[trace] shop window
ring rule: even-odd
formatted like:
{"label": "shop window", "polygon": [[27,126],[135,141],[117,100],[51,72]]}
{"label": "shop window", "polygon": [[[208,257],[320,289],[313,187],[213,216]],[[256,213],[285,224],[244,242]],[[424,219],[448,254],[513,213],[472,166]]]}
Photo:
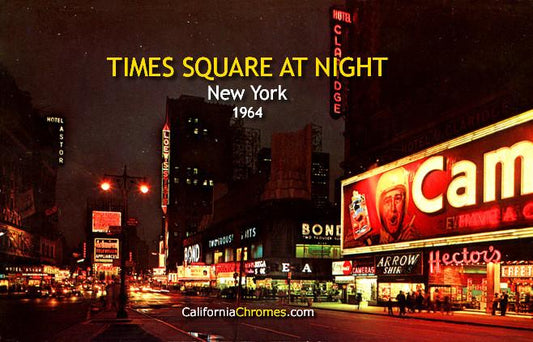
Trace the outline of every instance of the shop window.
{"label": "shop window", "polygon": [[260,245],[252,245],[251,248],[251,255],[252,259],[258,259],[263,257],[263,248],[262,244],[258,244]]}
{"label": "shop window", "polygon": [[242,248],[238,248],[236,251],[236,261],[241,261],[241,257],[242,257],[244,261],[248,260],[248,248],[246,247]]}
{"label": "shop window", "polygon": [[226,248],[224,254],[224,260],[225,262],[229,262],[234,261],[234,256],[233,249],[231,248]]}
{"label": "shop window", "polygon": [[224,262],[224,253],[220,251],[215,251],[214,254],[214,263],[220,263]]}
{"label": "shop window", "polygon": [[296,244],[296,258],[307,258],[330,259],[338,259],[342,257],[341,254],[340,246],[336,245],[312,245]]}
{"label": "shop window", "polygon": [[213,253],[210,252],[205,254],[205,260],[206,264],[213,264]]}
{"label": "shop window", "polygon": [[402,291],[406,294],[410,292],[413,293],[419,291],[424,291],[424,283],[394,283],[378,282],[378,301],[386,301],[390,298],[395,301],[398,294]]}

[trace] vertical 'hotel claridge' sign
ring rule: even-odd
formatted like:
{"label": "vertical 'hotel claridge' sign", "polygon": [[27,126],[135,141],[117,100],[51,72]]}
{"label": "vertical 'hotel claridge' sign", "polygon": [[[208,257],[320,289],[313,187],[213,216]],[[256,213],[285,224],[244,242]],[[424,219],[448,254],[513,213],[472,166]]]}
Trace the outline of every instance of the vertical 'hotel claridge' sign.
{"label": "vertical 'hotel claridge' sign", "polygon": [[162,172],[161,200],[161,205],[164,215],[167,211],[167,207],[169,203],[169,181],[170,159],[170,129],[167,115],[164,126],[162,130],[162,164],[161,168]]}
{"label": "vertical 'hotel claridge' sign", "polygon": [[[335,8],[331,8],[330,13],[331,43],[331,59],[332,63],[337,63],[348,54],[349,40],[349,36],[356,17],[355,15],[353,16],[347,11]],[[332,75],[330,79],[330,116],[334,119],[338,119],[346,114],[346,109],[348,106],[348,81],[339,74],[337,75]],[[336,68],[331,69],[336,70]]]}

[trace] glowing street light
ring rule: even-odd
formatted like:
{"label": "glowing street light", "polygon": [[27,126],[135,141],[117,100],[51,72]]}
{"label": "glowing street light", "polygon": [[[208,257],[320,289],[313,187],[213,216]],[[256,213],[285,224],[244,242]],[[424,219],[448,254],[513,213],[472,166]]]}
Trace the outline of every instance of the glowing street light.
{"label": "glowing street light", "polygon": [[149,192],[149,187],[145,184],[141,184],[139,188],[139,189],[141,192],[141,193],[145,194]]}
{"label": "glowing street light", "polygon": [[120,190],[123,204],[123,212],[121,226],[122,226],[120,239],[122,247],[121,246],[120,265],[120,283],[119,306],[117,313],[117,318],[127,318],[126,306],[127,298],[127,293],[125,285],[126,277],[126,262],[128,246],[127,245],[127,240],[126,223],[128,212],[128,195],[133,186],[138,186],[140,192],[144,194],[149,193],[149,188],[146,182],[146,177],[137,177],[128,175],[126,166],[124,166],[124,171],[122,175],[104,175],[106,180],[100,184],[102,190],[107,191],[111,189],[111,181]]}
{"label": "glowing street light", "polygon": [[111,186],[109,182],[105,181],[103,182],[102,182],[100,186],[102,190],[106,191],[110,190]]}

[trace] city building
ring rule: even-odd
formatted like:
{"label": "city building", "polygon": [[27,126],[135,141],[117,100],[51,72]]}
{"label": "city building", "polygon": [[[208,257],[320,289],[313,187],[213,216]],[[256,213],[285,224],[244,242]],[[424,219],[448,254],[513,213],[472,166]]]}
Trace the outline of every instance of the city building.
{"label": "city building", "polygon": [[20,90],[5,68],[0,67],[0,238],[0,291],[15,290],[51,282],[54,278],[63,262],[64,239],[57,228],[57,211],[55,189],[58,164],[57,160],[56,139],[42,114],[32,106],[30,94]]}
{"label": "city building", "polygon": [[[147,274],[149,267],[148,259],[150,254],[148,246],[145,241],[141,240],[138,235],[138,226],[142,224],[135,217],[129,217],[123,221],[123,203],[111,194],[107,194],[87,201],[86,240],[83,254],[78,261],[79,274],[89,269],[88,275],[93,275],[96,279],[107,280],[120,275],[120,259],[122,255],[121,248],[127,248],[126,259],[127,272],[131,275]],[[127,231],[125,236],[126,244],[122,244],[123,235],[121,229],[125,222]]]}
{"label": "city building", "polygon": [[[390,7],[383,1],[348,1],[345,6],[331,10],[332,54],[355,57],[386,56],[390,61],[383,66],[386,77],[331,79],[340,91],[332,87],[332,117],[345,117],[345,178],[342,182],[342,259],[332,265],[335,279],[346,288],[344,300],[351,302],[360,292],[365,303],[382,304],[390,298],[394,300],[400,291],[428,293],[433,300],[451,299],[457,306],[489,310],[494,293],[505,292],[518,307],[533,291],[528,273],[531,255],[529,174],[519,170],[527,167],[530,157],[531,105],[531,83],[526,81],[533,74],[526,49],[510,37],[520,37],[518,30],[530,20],[516,7],[509,13],[506,6],[436,3],[419,6],[418,2],[398,3]],[[487,33],[486,28],[510,20],[517,25]],[[401,29],[391,36],[391,22],[402,23]],[[495,52],[494,45],[503,47]],[[509,60],[516,67],[509,68]]]}
{"label": "city building", "polygon": [[[244,181],[233,185],[225,195],[215,200],[212,219],[201,233],[185,239],[183,243],[186,262],[171,283],[189,286],[216,287],[231,294],[240,280],[246,294],[255,289],[266,295],[273,295],[279,291],[306,296],[325,295],[332,290],[331,260],[340,258],[340,229],[338,212],[328,207],[317,207],[313,201],[313,155],[319,156],[318,161],[329,160],[326,153],[312,153],[312,125],[307,125],[304,129],[294,132],[272,134],[272,149],[261,149],[258,154],[258,173]],[[321,166],[327,170],[330,164],[325,163]],[[294,149],[302,152],[295,155]]]}
{"label": "city building", "polygon": [[[319,152],[312,151],[311,179],[311,195],[313,206],[317,208],[326,208],[330,206],[329,197],[329,190],[330,186],[329,177],[329,153]],[[258,153],[258,165],[259,173],[266,175],[268,177],[270,173],[271,161],[271,148],[262,148]]]}
{"label": "city building", "polygon": [[232,131],[230,127],[230,121],[233,114],[231,106],[205,102],[203,98],[190,96],[181,96],[177,99],[167,98],[167,110],[166,121],[163,131],[162,198],[164,248],[166,252],[166,266],[168,271],[177,272],[177,266],[183,264],[183,240],[197,233],[205,222],[213,212],[213,198],[226,191],[233,175],[232,164]]}

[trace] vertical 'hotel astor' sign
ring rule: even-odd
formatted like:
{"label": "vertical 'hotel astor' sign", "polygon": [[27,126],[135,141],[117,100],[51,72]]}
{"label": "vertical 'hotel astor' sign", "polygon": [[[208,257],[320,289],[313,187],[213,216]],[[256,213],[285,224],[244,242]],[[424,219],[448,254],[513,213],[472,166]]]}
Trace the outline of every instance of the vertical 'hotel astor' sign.
{"label": "vertical 'hotel astor' sign", "polygon": [[46,123],[52,124],[56,127],[58,143],[58,154],[57,159],[60,166],[64,165],[65,159],[64,160],[65,149],[64,145],[65,133],[65,121],[63,117],[55,116],[46,116]]}
{"label": "vertical 'hotel astor' sign", "polygon": [[[348,11],[335,8],[330,8],[331,47],[330,58],[331,63],[337,63],[349,53],[349,39],[351,30],[357,17]],[[348,106],[348,81],[339,74],[336,76],[332,75],[330,79],[330,116],[334,119],[338,119],[346,114]]]}

